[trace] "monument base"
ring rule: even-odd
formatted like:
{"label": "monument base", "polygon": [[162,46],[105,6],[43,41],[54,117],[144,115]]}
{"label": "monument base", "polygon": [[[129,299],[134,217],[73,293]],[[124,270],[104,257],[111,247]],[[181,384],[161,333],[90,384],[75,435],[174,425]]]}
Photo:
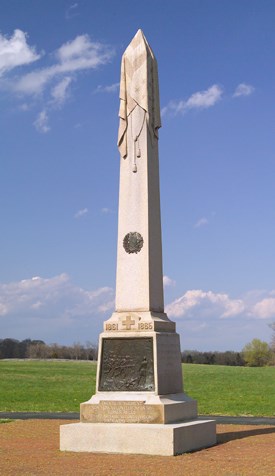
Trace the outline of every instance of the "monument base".
{"label": "monument base", "polygon": [[85,402],[80,405],[80,419],[82,423],[145,423],[156,424],[161,423],[165,424],[170,423],[176,423],[193,420],[197,419],[197,402],[183,393],[163,395],[154,395],[146,393],[116,392],[107,392],[103,393],[98,393],[91,398],[88,402]]}
{"label": "monument base", "polygon": [[214,420],[197,420],[171,424],[153,424],[119,423],[77,423],[60,426],[60,447],[61,451],[104,453],[139,454],[170,456],[176,455],[212,446],[216,443],[216,425]]}

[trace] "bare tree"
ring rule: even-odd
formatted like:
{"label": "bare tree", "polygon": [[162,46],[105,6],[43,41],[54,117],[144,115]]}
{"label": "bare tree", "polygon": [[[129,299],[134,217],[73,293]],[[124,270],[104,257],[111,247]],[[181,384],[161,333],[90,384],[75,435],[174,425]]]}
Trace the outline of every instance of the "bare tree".
{"label": "bare tree", "polygon": [[81,355],[83,351],[83,344],[82,346],[79,342],[75,342],[72,347],[72,353],[73,357],[75,360],[79,360],[81,359]]}
{"label": "bare tree", "polygon": [[27,357],[33,359],[46,359],[50,357],[50,351],[49,346],[48,346],[44,343],[33,343],[29,345],[27,351]]}

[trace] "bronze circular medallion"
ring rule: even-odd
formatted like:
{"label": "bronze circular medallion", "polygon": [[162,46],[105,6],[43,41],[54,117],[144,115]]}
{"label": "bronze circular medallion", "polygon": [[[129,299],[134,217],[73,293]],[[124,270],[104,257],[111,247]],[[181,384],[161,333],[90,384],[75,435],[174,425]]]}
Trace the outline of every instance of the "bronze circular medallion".
{"label": "bronze circular medallion", "polygon": [[138,253],[141,249],[143,246],[143,237],[137,232],[131,232],[126,235],[125,236],[123,240],[123,245],[126,252],[130,254],[133,253]]}

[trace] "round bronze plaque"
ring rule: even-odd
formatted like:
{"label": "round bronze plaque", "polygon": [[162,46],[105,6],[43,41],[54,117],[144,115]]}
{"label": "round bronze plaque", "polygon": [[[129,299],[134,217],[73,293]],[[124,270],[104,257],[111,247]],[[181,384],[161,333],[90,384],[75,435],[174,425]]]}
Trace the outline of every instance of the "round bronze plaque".
{"label": "round bronze plaque", "polygon": [[124,237],[123,241],[123,245],[126,252],[130,254],[133,253],[138,253],[141,249],[143,246],[143,237],[137,232],[130,232]]}

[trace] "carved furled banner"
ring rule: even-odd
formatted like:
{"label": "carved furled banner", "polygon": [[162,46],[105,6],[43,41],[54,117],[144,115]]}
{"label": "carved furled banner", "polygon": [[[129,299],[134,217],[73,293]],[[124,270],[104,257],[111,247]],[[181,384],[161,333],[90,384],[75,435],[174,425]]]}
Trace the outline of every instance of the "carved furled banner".
{"label": "carved furled banner", "polygon": [[104,338],[102,344],[102,356],[99,383],[99,391],[154,391],[154,377],[153,354],[153,342],[152,338]]}

